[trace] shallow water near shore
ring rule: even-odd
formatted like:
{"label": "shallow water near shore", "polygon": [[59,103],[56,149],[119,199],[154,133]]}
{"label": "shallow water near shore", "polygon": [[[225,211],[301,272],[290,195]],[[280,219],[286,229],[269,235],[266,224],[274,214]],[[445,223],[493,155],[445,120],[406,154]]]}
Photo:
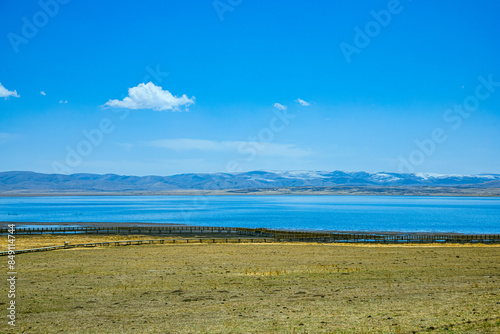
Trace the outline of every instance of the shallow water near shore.
{"label": "shallow water near shore", "polygon": [[320,230],[364,231],[441,232],[474,233],[500,233],[500,198],[462,197],[373,196],[56,196],[52,197],[0,197],[0,221],[68,223],[85,222],[129,222],[185,224],[199,226],[223,226],[257,228]]}

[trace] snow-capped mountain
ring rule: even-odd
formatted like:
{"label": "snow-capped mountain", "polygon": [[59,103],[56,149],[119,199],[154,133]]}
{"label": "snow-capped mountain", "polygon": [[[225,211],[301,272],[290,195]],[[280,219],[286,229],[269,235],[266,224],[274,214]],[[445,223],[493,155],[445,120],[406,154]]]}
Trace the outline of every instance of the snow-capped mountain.
{"label": "snow-capped mountain", "polygon": [[211,190],[234,189],[259,189],[294,187],[368,186],[422,186],[485,187],[500,187],[500,174],[456,175],[425,173],[406,174],[385,172],[376,173],[358,172],[328,171],[254,171],[239,173],[216,173],[206,174],[202,173],[182,174],[167,176],[124,176],[112,174],[74,174],[70,175],[54,174],[43,174],[31,172],[0,172],[0,193],[43,193],[66,192],[132,192],[141,191],[150,192],[181,190]]}

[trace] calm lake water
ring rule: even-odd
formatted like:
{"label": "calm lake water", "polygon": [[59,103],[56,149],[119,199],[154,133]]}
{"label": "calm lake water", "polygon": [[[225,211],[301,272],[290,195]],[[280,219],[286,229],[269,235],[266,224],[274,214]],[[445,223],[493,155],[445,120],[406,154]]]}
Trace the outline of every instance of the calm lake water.
{"label": "calm lake water", "polygon": [[69,197],[8,197],[0,198],[0,221],[31,222],[130,222],[169,223],[211,226],[256,227],[317,230],[368,231],[411,231],[481,233],[500,233],[500,198],[384,196],[73,196]]}

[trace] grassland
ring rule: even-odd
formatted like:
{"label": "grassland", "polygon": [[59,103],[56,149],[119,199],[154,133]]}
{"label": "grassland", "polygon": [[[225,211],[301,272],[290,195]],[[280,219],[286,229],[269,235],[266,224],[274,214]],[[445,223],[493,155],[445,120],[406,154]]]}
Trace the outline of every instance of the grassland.
{"label": "grassland", "polygon": [[[66,250],[18,255],[17,262],[19,279],[17,285],[18,320],[16,330],[31,333],[316,333],[402,333],[425,332],[468,333],[499,333],[500,326],[500,246],[400,246],[295,244],[214,244],[152,245]],[[29,246],[52,243],[61,244],[69,237],[25,236],[18,239],[18,245]],[[134,239],[142,236],[74,236],[70,243],[114,239]],[[8,299],[5,292],[0,297],[3,309]],[[7,272],[5,257],[2,263],[2,272]],[[6,330],[5,318],[0,327]]]}

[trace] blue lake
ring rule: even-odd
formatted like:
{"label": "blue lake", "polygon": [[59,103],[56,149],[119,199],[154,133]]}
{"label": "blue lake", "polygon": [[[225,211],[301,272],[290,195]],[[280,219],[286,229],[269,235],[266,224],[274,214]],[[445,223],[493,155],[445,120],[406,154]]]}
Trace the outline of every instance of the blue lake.
{"label": "blue lake", "polygon": [[211,226],[256,227],[294,229],[359,231],[400,231],[429,232],[492,233],[500,233],[500,198],[458,197],[375,196],[67,196],[69,197],[0,197],[0,221],[29,222],[125,222],[168,223]]}

